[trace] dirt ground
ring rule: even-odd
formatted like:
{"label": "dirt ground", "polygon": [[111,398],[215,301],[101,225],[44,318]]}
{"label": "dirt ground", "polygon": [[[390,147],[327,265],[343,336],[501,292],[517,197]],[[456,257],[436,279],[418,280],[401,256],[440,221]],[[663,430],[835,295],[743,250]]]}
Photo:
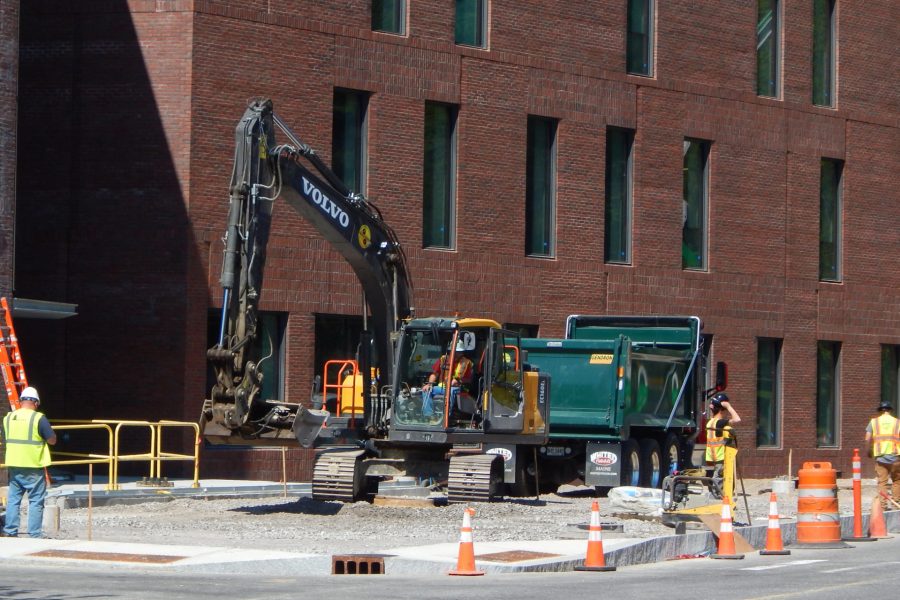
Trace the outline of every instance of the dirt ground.
{"label": "dirt ground", "polygon": [[[364,502],[345,504],[277,496],[269,498],[239,499],[176,499],[127,505],[95,506],[90,511],[86,508],[64,508],[60,510],[59,529],[51,526],[45,533],[60,539],[87,539],[89,515],[91,522],[91,536],[93,540],[171,544],[189,544],[332,554],[343,553],[383,552],[398,547],[458,542],[464,505],[451,505],[420,507],[378,506]],[[586,539],[593,495],[588,488],[564,488],[553,494],[544,494],[538,499],[516,499],[475,505],[474,527],[476,540],[497,541],[557,539]],[[606,498],[598,498],[606,536],[649,537],[672,534],[673,530],[652,517],[625,513]],[[748,524],[746,509],[748,505],[753,524],[764,524],[768,516],[772,480],[744,480],[744,493],[738,495],[734,519],[737,524]],[[852,480],[838,480],[838,499],[842,515],[853,514]],[[779,511],[784,518],[796,515],[796,490],[779,497]],[[867,514],[876,490],[872,479],[863,482],[863,512]]]}

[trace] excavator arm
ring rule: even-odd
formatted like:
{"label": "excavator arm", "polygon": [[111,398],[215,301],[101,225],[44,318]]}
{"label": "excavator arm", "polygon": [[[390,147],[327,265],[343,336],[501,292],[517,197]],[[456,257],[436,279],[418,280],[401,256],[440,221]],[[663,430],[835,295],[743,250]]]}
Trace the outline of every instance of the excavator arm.
{"label": "excavator arm", "polygon": [[[371,322],[379,372],[389,375],[393,361],[393,334],[401,320],[410,317],[412,289],[403,251],[392,229],[385,223],[377,207],[360,194],[352,192],[307,144],[303,144],[274,113],[271,100],[255,100],[249,105],[235,130],[235,151],[221,279],[222,309],[217,342],[207,353],[217,379],[204,406],[202,421],[207,430],[226,431],[245,439],[277,437],[291,428],[299,413],[305,410],[300,404],[259,398],[262,381],[260,363],[269,357],[259,356],[258,314],[268,242],[275,200],[283,200],[305,219],[346,259],[360,282],[372,315]],[[282,131],[289,143],[276,144],[275,127]]]}

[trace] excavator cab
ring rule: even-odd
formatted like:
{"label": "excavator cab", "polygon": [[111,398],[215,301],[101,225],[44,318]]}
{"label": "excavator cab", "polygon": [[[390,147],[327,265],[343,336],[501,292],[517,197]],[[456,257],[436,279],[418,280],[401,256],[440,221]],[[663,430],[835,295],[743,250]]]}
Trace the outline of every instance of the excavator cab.
{"label": "excavator cab", "polygon": [[476,429],[480,427],[483,405],[480,392],[483,384],[483,357],[493,322],[473,319],[424,319],[411,322],[404,329],[400,340],[395,380],[394,423],[404,426],[446,429],[461,427]]}

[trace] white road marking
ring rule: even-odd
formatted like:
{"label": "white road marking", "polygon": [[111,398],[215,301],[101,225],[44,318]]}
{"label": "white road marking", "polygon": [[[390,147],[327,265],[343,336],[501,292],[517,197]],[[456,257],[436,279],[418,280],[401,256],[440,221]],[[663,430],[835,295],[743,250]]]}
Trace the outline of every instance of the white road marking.
{"label": "white road marking", "polygon": [[863,569],[871,569],[882,566],[895,565],[900,564],[900,562],[896,561],[889,561],[885,562],[848,567],[821,571],[821,573],[833,573],[849,571]]}
{"label": "white road marking", "polygon": [[798,560],[786,562],[774,565],[755,567],[743,568],[739,570],[759,571],[791,567],[821,562],[828,562],[824,559],[815,559],[811,560]]}

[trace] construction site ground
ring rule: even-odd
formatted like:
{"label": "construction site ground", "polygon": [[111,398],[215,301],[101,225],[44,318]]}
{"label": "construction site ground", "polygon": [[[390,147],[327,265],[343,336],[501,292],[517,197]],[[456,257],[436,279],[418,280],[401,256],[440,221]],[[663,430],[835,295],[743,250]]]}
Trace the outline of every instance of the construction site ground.
{"label": "construction site ground", "polygon": [[[335,557],[347,556],[355,564],[376,556],[388,573],[409,573],[447,570],[455,565],[464,505],[425,505],[420,501],[410,501],[408,506],[314,501],[309,495],[309,485],[268,482],[202,481],[197,489],[188,481],[175,481],[173,487],[145,487],[133,482],[114,492],[104,490],[102,481],[92,486],[89,508],[87,484],[79,479],[54,485],[49,496],[45,530],[52,540],[0,539],[0,556],[38,555],[56,549],[45,558],[76,559],[96,554],[89,560],[127,566],[137,564],[213,570],[227,563],[232,570],[238,562],[256,570],[262,567],[325,575],[331,574]],[[688,524],[687,535],[678,535],[654,517],[624,513],[605,498],[596,498],[589,488],[564,486],[555,494],[474,505],[474,538],[476,559],[489,570],[568,570],[584,558],[592,501],[599,500],[604,545],[611,564],[623,565],[707,554],[714,546],[714,537],[699,523]],[[734,518],[737,526],[752,522],[753,528],[738,529],[757,547],[764,545],[772,480],[745,480]],[[790,543],[797,506],[796,489],[778,498],[786,544]],[[839,479],[837,488],[844,530],[852,532],[852,479]],[[867,515],[877,489],[870,477],[862,485],[863,508]],[[888,513],[889,527],[900,525],[900,512]],[[752,518],[746,518],[745,499]]]}

